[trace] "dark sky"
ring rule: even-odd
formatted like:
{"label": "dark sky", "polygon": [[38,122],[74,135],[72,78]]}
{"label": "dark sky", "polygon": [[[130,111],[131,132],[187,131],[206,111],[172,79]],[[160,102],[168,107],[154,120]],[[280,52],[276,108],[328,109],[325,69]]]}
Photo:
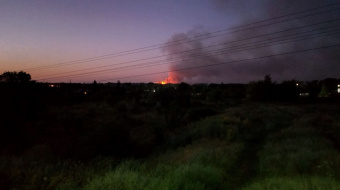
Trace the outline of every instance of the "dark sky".
{"label": "dark sky", "polygon": [[[146,82],[163,80],[168,76],[177,82],[182,81],[192,83],[211,82],[236,83],[262,79],[264,75],[269,74],[277,81],[294,79],[301,80],[309,80],[340,76],[339,47],[320,48],[340,44],[340,20],[340,1],[329,0],[184,0],[167,1],[163,0],[118,0],[114,1],[106,0],[91,1],[81,0],[44,1],[40,0],[2,0],[0,4],[0,72],[18,70],[23,70],[31,74],[34,79],[40,81],[61,81],[84,82],[101,81]],[[123,56],[102,56],[159,44],[164,44],[138,53],[129,53]],[[291,52],[305,51],[309,51],[282,56],[278,56],[262,59],[256,58]],[[279,17],[310,9],[314,10],[285,17]],[[147,74],[162,72],[169,70],[173,72],[151,75]],[[201,67],[208,65],[219,65],[187,70],[182,69]],[[125,77],[142,75],[144,76],[127,78]],[[237,26],[243,27],[225,30]],[[239,62],[246,59],[251,60]]]}

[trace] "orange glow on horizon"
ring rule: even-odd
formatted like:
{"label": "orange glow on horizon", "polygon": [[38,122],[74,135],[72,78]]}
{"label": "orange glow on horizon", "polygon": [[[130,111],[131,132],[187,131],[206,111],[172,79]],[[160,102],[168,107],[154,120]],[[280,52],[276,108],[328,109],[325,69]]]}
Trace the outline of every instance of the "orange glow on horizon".
{"label": "orange glow on horizon", "polygon": [[164,81],[155,82],[156,84],[160,84],[164,85],[170,83],[166,81],[168,80],[164,80]]}
{"label": "orange glow on horizon", "polygon": [[168,75],[169,75],[166,79],[162,81],[156,82],[154,83],[165,85],[165,84],[169,84],[169,83],[173,84],[180,83],[172,76],[173,75],[169,73]]}

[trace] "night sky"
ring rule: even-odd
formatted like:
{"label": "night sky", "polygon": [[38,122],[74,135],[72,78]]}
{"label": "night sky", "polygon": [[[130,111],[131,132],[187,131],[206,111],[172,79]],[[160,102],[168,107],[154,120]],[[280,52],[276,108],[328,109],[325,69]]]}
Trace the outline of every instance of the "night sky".
{"label": "night sky", "polygon": [[[0,73],[7,71],[24,71],[30,73],[33,79],[42,82],[112,82],[155,82],[164,80],[169,76],[170,82],[206,83],[246,83],[250,81],[262,79],[266,74],[270,74],[275,81],[292,80],[305,80],[323,79],[329,77],[340,78],[340,1],[329,0],[180,0],[34,0],[0,0]],[[292,14],[311,9],[312,11]],[[150,50],[140,48],[151,46]],[[127,51],[139,49],[136,53]],[[290,52],[297,52],[287,55],[280,55]]]}

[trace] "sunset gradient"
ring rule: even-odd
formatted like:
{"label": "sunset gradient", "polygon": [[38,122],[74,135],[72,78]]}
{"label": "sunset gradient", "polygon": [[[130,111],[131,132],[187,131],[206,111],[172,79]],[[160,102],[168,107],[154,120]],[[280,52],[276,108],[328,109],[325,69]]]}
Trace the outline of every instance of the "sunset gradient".
{"label": "sunset gradient", "polygon": [[[105,57],[101,59],[73,62],[90,58],[136,49],[168,42],[176,34],[188,34],[192,31],[199,31],[199,34],[216,31],[289,13],[335,2],[331,0],[327,1],[308,1],[309,3],[302,6],[305,1],[301,0],[293,3],[291,8],[282,7],[273,0],[240,1],[232,0],[228,1],[218,0],[209,1],[205,0],[176,0],[172,1],[160,0],[137,0],[133,1],[127,0],[57,0],[2,0],[0,4],[0,73],[7,71],[24,71],[31,74],[33,80],[44,82],[91,82],[95,81],[115,82],[119,80],[123,82],[148,82],[165,81],[169,74],[165,72],[158,74],[147,75],[150,73],[171,70],[171,66],[165,62],[170,51],[161,47],[148,51],[118,56]],[[264,72],[249,76],[235,70],[233,74],[229,74],[230,80],[223,75],[202,79],[195,77],[181,79],[192,82],[247,82],[263,76]],[[152,61],[165,63],[154,66],[142,67]],[[264,7],[269,5],[274,7],[270,15]],[[325,75],[301,77],[303,79],[325,77]],[[140,64],[138,68],[125,66]],[[122,67],[119,71],[109,70],[118,67]],[[285,77],[300,78],[293,74]],[[168,82],[181,82],[173,78]],[[211,43],[219,42],[219,39],[214,39]],[[152,57],[157,58],[140,61]],[[140,77],[127,77],[141,75]],[[272,73],[269,69],[268,73]]]}

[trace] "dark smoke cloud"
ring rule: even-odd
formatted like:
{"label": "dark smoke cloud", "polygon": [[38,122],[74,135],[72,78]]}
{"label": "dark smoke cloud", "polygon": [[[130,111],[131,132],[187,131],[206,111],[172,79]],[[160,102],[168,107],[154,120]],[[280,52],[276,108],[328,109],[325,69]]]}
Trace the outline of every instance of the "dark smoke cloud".
{"label": "dark smoke cloud", "polygon": [[[336,44],[340,44],[340,35],[330,35],[326,37],[312,39],[281,45],[271,46],[221,55],[215,55],[210,48],[203,48],[209,45],[238,40],[269,33],[329,20],[331,19],[340,18],[339,10],[325,14],[303,18],[294,21],[277,24],[266,27],[234,33],[223,37],[213,38],[210,40],[204,40],[194,36],[201,36],[210,32],[202,29],[194,29],[185,33],[174,34],[168,41],[168,45],[179,40],[188,40],[184,43],[163,47],[162,51],[168,55],[168,59],[172,61],[169,66],[170,71],[200,66],[229,62],[220,66],[216,66],[173,72],[172,77],[179,81],[183,81],[191,83],[210,82],[238,83],[240,82],[245,83],[254,80],[262,79],[267,74],[271,74],[274,80],[279,81],[295,79],[305,81],[330,77],[339,78],[340,68],[340,55],[338,47],[334,48],[312,51],[305,53],[282,56],[243,62],[233,62],[239,60],[312,48]],[[240,0],[214,0],[214,5],[218,11],[223,11],[227,14],[234,14],[239,20],[238,26],[260,20],[263,20],[304,10],[322,6],[336,2],[331,0],[327,1],[297,0],[260,0],[256,1]],[[272,36],[270,38],[306,31],[314,30],[319,28],[340,25],[340,21],[328,23]],[[245,44],[269,38],[269,37],[244,41],[237,43],[231,43],[215,48],[235,48],[235,45]],[[198,55],[205,55],[203,57],[190,58]]]}

